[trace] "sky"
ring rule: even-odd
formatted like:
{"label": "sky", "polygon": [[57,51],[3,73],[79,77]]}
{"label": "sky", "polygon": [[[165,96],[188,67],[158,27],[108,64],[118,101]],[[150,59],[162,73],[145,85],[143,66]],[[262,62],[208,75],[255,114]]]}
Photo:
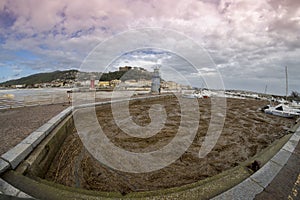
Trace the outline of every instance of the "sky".
{"label": "sky", "polygon": [[[79,0],[54,0],[50,1],[32,0],[0,0],[0,82],[25,76],[36,73],[58,70],[79,69],[86,57],[101,43],[126,31],[148,27],[167,29],[176,31],[190,38],[202,47],[213,61],[223,80],[225,89],[238,89],[263,92],[268,84],[268,93],[285,95],[285,66],[288,66],[289,94],[292,90],[300,91],[299,75],[300,71],[300,0],[194,0],[91,0],[87,1]],[[156,49],[149,49],[125,53],[116,59],[113,68],[124,65],[132,65],[151,69],[153,65],[160,64],[162,69],[173,68],[185,71],[184,67],[189,68],[187,60],[174,52],[170,52]],[[193,76],[201,75],[201,73],[185,70]],[[206,66],[198,66],[208,73]]]}

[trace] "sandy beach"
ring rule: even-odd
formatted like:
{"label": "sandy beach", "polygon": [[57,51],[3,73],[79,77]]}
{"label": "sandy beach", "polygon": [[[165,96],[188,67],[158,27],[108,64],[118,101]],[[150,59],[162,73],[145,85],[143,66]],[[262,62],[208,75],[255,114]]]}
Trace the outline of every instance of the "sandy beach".
{"label": "sandy beach", "polygon": [[[294,124],[294,120],[282,118],[266,114],[257,110],[268,102],[256,100],[227,99],[227,115],[223,131],[216,145],[210,153],[205,158],[199,159],[198,153],[207,131],[210,118],[210,99],[199,99],[199,109],[201,113],[201,117],[198,131],[193,143],[185,153],[175,162],[168,166],[162,169],[148,173],[136,174],[123,172],[114,170],[103,165],[94,159],[84,147],[75,130],[73,134],[68,136],[53,162],[45,178],[48,180],[68,186],[83,188],[91,190],[119,192],[125,194],[135,191],[145,191],[161,189],[179,186],[195,182],[215,175],[223,171],[233,167],[253,156],[272,143],[286,134],[286,130]],[[137,152],[143,152],[152,151],[169,143],[176,133],[179,126],[180,117],[178,101],[174,98],[166,103],[159,100],[151,100],[140,102],[132,102],[130,105],[130,112],[135,122],[141,125],[147,125],[150,121],[148,111],[151,105],[159,103],[165,106],[167,113],[167,120],[165,126],[159,133],[152,137],[144,139],[131,137],[123,132],[116,125],[112,116],[110,106],[102,106],[97,109],[97,114],[98,120],[107,136],[115,145],[130,151]]]}

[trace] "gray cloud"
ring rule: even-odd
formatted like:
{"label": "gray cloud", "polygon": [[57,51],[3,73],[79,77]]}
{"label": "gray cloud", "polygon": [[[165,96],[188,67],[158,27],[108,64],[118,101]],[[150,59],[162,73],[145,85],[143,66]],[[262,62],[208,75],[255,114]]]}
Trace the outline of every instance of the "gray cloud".
{"label": "gray cloud", "polygon": [[[170,1],[165,0],[159,1],[126,1],[92,0],[87,3],[79,0],[70,2],[66,0],[41,2],[37,0],[19,1],[7,1],[0,1],[0,69],[4,66],[10,66],[13,75],[13,66],[19,66],[27,67],[35,71],[41,71],[59,69],[79,68],[82,62],[92,49],[102,42],[115,35],[131,29],[149,27],[157,27],[170,29],[178,31],[193,39],[208,52],[223,76],[224,82],[227,88],[256,90],[260,91],[268,83],[271,92],[284,95],[284,89],[282,85],[284,78],[284,66],[289,66],[291,90],[300,90],[298,75],[300,71],[299,65],[300,41],[299,33],[300,29],[300,0],[264,0],[260,1],[246,0],[215,0],[211,1],[205,0],[198,1],[194,0]],[[190,65],[179,56],[165,52],[154,54],[146,54],[142,52],[136,52],[131,55],[124,56],[115,63],[115,69],[119,65],[132,64],[141,65],[146,68],[158,63],[164,66],[172,67],[184,74],[198,74],[190,69]],[[37,60],[24,60],[14,54],[21,50],[26,50],[37,56]],[[184,41],[174,41],[179,46],[184,45]],[[166,42],[171,42],[166,35]]]}

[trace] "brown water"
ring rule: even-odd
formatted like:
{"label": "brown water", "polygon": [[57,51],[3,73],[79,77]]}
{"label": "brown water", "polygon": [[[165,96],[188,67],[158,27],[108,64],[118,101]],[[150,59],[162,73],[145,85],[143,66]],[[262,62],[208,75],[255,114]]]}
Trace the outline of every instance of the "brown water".
{"label": "brown water", "polygon": [[[223,131],[216,145],[210,153],[204,159],[199,159],[198,153],[207,131],[210,120],[210,99],[199,99],[199,106],[201,117],[198,131],[193,143],[187,151],[174,163],[160,170],[148,173],[136,174],[128,173],[114,170],[104,166],[94,159],[84,148],[74,128],[74,134],[68,136],[53,162],[45,178],[54,182],[73,187],[78,187],[91,190],[108,191],[113,191],[125,194],[134,191],[144,191],[161,189],[184,185],[190,183],[210,177],[235,166],[253,156],[276,140],[280,138],[285,134],[285,130],[293,125],[294,121],[292,120],[264,114],[257,109],[267,104],[267,102],[254,100],[227,99],[227,115]],[[114,122],[109,105],[104,106],[97,108],[97,116],[103,130],[115,145],[130,151],[139,152],[146,152],[155,150],[169,143],[176,133],[179,126],[180,118],[180,108],[176,99],[174,97],[171,101],[165,102],[158,100],[150,100],[139,102],[131,101],[130,108],[130,112],[135,122],[140,125],[146,125],[151,121],[148,115],[148,111],[151,105],[157,103],[165,105],[167,113],[167,120],[163,129],[153,137],[145,139],[133,138],[124,133],[118,128]]]}

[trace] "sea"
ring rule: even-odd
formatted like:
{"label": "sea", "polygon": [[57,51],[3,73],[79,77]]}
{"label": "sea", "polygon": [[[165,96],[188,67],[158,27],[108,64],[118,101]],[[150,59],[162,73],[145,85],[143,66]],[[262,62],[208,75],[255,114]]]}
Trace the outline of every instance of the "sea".
{"label": "sea", "polygon": [[0,109],[19,107],[25,106],[36,105],[40,105],[56,103],[63,103],[68,101],[68,96],[67,91],[72,89],[68,88],[36,88],[34,89],[6,89],[0,90]]}
{"label": "sea", "polygon": [[[33,89],[4,89],[0,90],[0,109],[14,108],[19,107],[38,105],[54,104],[61,103],[69,103],[70,99],[70,94],[66,93],[74,88],[35,88]],[[110,91],[96,91],[95,97],[99,99],[116,98],[121,98],[128,95],[128,91],[123,91],[114,93]],[[139,91],[138,94],[149,93],[149,91]]]}

